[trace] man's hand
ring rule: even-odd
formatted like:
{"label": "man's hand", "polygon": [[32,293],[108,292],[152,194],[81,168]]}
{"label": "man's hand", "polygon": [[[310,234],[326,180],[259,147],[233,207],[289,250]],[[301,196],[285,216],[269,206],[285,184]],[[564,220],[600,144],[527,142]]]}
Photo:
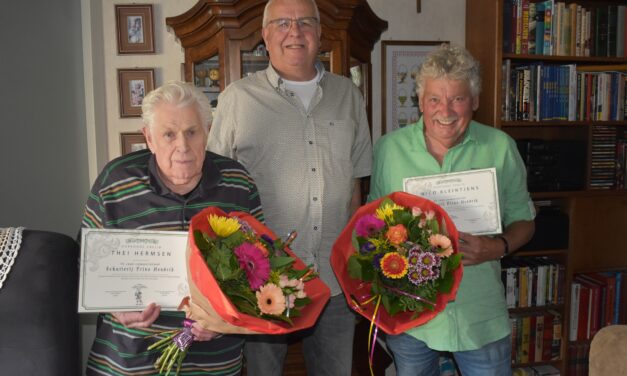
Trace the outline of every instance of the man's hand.
{"label": "man's hand", "polygon": [[113,312],[112,315],[123,325],[128,328],[145,328],[150,327],[160,314],[161,307],[154,303],[150,303],[142,312]]}
{"label": "man's hand", "polygon": [[463,265],[467,266],[479,264],[488,261],[492,261],[498,259],[503,255],[504,247],[502,240],[485,236],[475,236],[468,233],[459,232],[459,243],[460,251],[463,255],[462,260]]}

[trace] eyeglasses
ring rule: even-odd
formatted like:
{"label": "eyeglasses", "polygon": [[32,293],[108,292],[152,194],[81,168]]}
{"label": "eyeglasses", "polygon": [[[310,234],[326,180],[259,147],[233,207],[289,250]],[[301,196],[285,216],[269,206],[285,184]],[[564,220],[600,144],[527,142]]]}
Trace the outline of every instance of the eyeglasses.
{"label": "eyeglasses", "polygon": [[304,31],[309,31],[314,29],[317,25],[319,21],[316,17],[303,17],[295,19],[285,18],[280,18],[269,21],[268,24],[272,24],[276,26],[279,31],[284,32],[289,31],[294,21],[299,28]]}

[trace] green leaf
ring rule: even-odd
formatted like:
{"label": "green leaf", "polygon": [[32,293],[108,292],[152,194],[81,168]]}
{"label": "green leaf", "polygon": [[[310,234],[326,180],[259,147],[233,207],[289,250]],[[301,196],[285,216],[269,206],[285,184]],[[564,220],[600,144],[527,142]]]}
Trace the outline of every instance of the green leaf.
{"label": "green leaf", "polygon": [[291,257],[287,256],[281,256],[277,257],[270,257],[269,262],[270,260],[270,265],[272,270],[274,270],[286,267],[294,263],[295,259]]}
{"label": "green leaf", "polygon": [[450,292],[452,288],[454,280],[453,278],[453,274],[451,273],[447,273],[440,281],[438,286],[439,286],[438,290],[441,292],[446,293]]}
{"label": "green leaf", "polygon": [[201,250],[207,250],[210,248],[210,244],[205,237],[207,234],[199,230],[194,230],[193,234],[194,238],[194,241],[197,247]]}
{"label": "green leaf", "polygon": [[394,210],[393,213],[393,217],[394,223],[398,224],[402,224],[406,226],[410,223],[413,218],[413,215],[409,212],[405,210]]}
{"label": "green leaf", "polygon": [[375,272],[370,258],[365,257],[356,255],[353,255],[349,257],[347,269],[349,274],[353,279],[360,279],[366,281],[372,281],[375,276]]}
{"label": "green leaf", "polygon": [[455,253],[448,258],[448,266],[449,270],[453,270],[457,268],[461,263],[462,258],[462,254],[460,253]]}
{"label": "green leaf", "polygon": [[244,234],[240,231],[237,231],[232,234],[226,238],[222,239],[222,243],[226,246],[231,249],[233,249],[242,244],[245,240]]}

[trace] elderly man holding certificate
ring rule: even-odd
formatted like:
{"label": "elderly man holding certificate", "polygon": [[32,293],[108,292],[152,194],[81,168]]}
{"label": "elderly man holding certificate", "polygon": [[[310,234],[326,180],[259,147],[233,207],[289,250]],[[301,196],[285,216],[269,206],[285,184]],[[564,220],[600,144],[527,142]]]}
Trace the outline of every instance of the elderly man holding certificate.
{"label": "elderly man holding certificate", "polygon": [[[211,117],[211,107],[204,94],[188,83],[170,82],[151,92],[142,101],[142,115],[145,126],[143,130],[149,149],[131,153],[111,161],[97,178],[87,201],[82,226],[86,228],[125,229],[143,230],[142,243],[157,243],[157,238],[150,239],[150,230],[186,231],[194,215],[210,205],[227,212],[236,211],[247,212],[261,221],[263,217],[258,192],[253,180],[240,163],[205,150]],[[161,312],[161,307],[149,301],[142,311],[108,313],[99,315],[96,337],[90,353],[85,375],[159,375],[154,365],[159,354],[157,350],[147,351],[148,346],[159,339],[155,334],[182,328],[185,315],[181,312]],[[211,332],[194,323],[192,333],[195,338],[181,366],[181,374],[234,375],[241,373],[244,338]],[[155,268],[147,264],[134,274],[149,273]],[[164,252],[141,251],[142,255],[152,252],[156,258]],[[141,294],[137,291],[136,299],[141,302]],[[168,271],[169,267],[163,266],[157,269]],[[185,254],[184,245],[180,253]]]}
{"label": "elderly man holding certificate", "polygon": [[416,123],[386,135],[376,143],[370,196],[373,200],[395,191],[408,191],[439,203],[449,212],[459,230],[460,250],[463,256],[464,273],[455,301],[449,303],[444,311],[427,323],[401,334],[387,336],[387,344],[393,354],[398,376],[439,375],[438,351],[451,351],[463,375],[511,375],[511,332],[500,272],[500,259],[529,241],[534,231],[534,208],[527,189],[525,167],[512,138],[501,131],[472,120],[473,111],[478,108],[481,83],[478,63],[464,48],[444,45],[427,56],[416,78],[420,106],[424,116]]}

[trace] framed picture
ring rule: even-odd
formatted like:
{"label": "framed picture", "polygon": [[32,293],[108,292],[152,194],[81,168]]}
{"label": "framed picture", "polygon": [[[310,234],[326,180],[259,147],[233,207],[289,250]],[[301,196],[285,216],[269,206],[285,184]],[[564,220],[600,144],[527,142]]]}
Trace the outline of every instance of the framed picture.
{"label": "framed picture", "polygon": [[151,4],[130,4],[128,5],[115,5],[118,46],[118,54],[146,54],[155,52],[153,14]]}
{"label": "framed picture", "polygon": [[382,41],[382,87],[384,95],[382,97],[382,135],[386,133],[418,121],[421,113],[418,104],[418,99],[416,91],[415,76],[426,55],[446,41]]}
{"label": "framed picture", "polygon": [[145,138],[143,134],[139,132],[135,132],[131,133],[120,133],[121,141],[121,145],[122,155],[132,152],[140,150],[147,149],[147,144]]}
{"label": "framed picture", "polygon": [[141,106],[143,98],[146,94],[154,89],[154,69],[150,68],[139,68],[135,69],[118,69],[119,94],[120,102],[120,117],[137,117],[141,116]]}

